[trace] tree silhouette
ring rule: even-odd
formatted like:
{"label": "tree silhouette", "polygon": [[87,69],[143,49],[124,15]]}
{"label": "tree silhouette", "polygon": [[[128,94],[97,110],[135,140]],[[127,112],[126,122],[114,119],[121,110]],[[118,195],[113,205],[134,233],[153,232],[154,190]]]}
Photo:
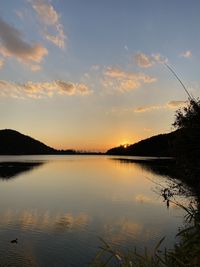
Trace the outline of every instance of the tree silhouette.
{"label": "tree silhouette", "polygon": [[187,106],[183,108],[176,111],[175,118],[173,125],[175,128],[179,129],[180,134],[176,138],[174,144],[175,153],[178,166],[182,169],[182,172],[188,182],[192,185],[197,185],[196,189],[200,188],[200,183],[199,179],[200,175],[200,167],[199,169],[200,163],[200,100],[189,99]]}
{"label": "tree silhouette", "polygon": [[185,129],[196,130],[200,128],[200,100],[198,99],[199,100],[190,99],[189,102],[188,106],[187,106],[182,109],[177,110],[175,116],[175,121],[173,124],[174,127],[180,129]]}

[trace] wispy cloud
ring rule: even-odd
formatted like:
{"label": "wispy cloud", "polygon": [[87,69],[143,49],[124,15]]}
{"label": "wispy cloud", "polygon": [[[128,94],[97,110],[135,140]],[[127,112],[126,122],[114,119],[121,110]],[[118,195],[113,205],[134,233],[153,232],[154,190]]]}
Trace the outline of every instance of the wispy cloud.
{"label": "wispy cloud", "polygon": [[154,64],[159,63],[165,63],[169,60],[168,59],[160,54],[159,53],[155,54],[148,55],[141,52],[139,53],[137,53],[134,57],[136,63],[139,67],[144,68],[148,68],[153,66]]}
{"label": "wispy cloud", "polygon": [[82,83],[77,83],[67,82],[62,80],[58,80],[50,82],[32,82],[30,81],[26,83],[14,83],[9,81],[1,80],[0,81],[0,96],[25,99],[23,98],[34,98],[36,99],[40,98],[51,97],[55,95],[66,95],[70,96],[75,95],[87,95],[91,93],[92,92],[88,86]]}
{"label": "wispy cloud", "polygon": [[148,112],[156,110],[165,109],[175,109],[185,106],[187,103],[187,101],[171,101],[163,105],[158,105],[142,106],[135,109],[134,108],[134,112],[139,113]]}
{"label": "wispy cloud", "polygon": [[155,105],[151,105],[153,106],[142,106],[135,109],[134,112],[139,113],[147,112],[155,110],[158,110],[163,108],[163,106]]}
{"label": "wispy cloud", "polygon": [[[187,105],[188,101],[184,101],[174,100],[161,105],[161,104],[154,105],[140,106],[136,108],[131,107],[113,106],[110,110],[105,113],[108,114],[114,114],[118,116],[127,116],[127,114],[134,113],[143,113],[157,111],[162,110],[177,109],[183,107]],[[150,128],[144,128],[143,130],[147,132],[149,132],[153,130]]]}
{"label": "wispy cloud", "polygon": [[43,35],[44,38],[60,48],[64,49],[65,45],[66,36],[64,30],[64,28],[60,20],[60,16],[50,2],[48,2],[44,0],[27,0],[30,2],[33,9],[36,13],[38,18],[43,24],[44,28]]}
{"label": "wispy cloud", "polygon": [[1,17],[0,20],[0,53],[4,58],[8,57],[12,57],[16,59],[21,62],[25,63],[31,66],[35,63],[41,63],[44,57],[48,54],[48,50],[41,44],[37,43],[31,44],[33,43],[29,43],[25,40],[24,39],[22,34],[19,30],[5,22]]}
{"label": "wispy cloud", "polygon": [[192,57],[192,52],[189,50],[185,51],[179,55],[181,56],[179,57],[190,58]]}
{"label": "wispy cloud", "polygon": [[143,53],[138,53],[135,55],[135,59],[138,66],[143,68],[147,68],[152,66],[155,62],[152,57],[150,57]]}
{"label": "wispy cloud", "polygon": [[98,71],[100,68],[100,66],[98,65],[92,65],[91,68],[92,71]]}
{"label": "wispy cloud", "polygon": [[144,84],[148,84],[152,83],[156,81],[156,78],[145,74],[144,73],[128,72],[123,70],[119,68],[108,67],[104,72],[104,76],[102,82],[103,86],[107,88],[111,88],[117,90],[121,92],[127,92],[136,89],[140,87]]}
{"label": "wispy cloud", "polygon": [[189,102],[187,101],[171,101],[167,103],[167,106],[170,108],[176,108],[184,106]]}

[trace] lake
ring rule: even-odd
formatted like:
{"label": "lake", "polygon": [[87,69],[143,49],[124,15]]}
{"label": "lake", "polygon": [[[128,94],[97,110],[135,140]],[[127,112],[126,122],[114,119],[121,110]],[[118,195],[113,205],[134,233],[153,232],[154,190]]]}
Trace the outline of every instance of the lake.
{"label": "lake", "polygon": [[[178,229],[183,223],[184,211],[174,205],[167,209],[166,204],[158,192],[159,184],[166,185],[168,181],[167,177],[139,164],[130,162],[126,157],[96,156],[0,156],[0,266],[29,267],[61,267],[72,266],[77,267],[86,266],[96,254],[101,243],[100,238],[121,249],[135,249],[142,250],[146,247],[152,249],[162,237],[167,236],[163,246],[173,247]],[[18,237],[18,243],[13,245],[10,241]]]}

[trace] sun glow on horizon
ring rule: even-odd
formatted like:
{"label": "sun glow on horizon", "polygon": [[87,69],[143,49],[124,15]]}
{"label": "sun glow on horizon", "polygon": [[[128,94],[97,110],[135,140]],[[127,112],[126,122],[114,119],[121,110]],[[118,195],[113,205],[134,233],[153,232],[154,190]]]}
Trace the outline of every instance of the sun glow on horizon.
{"label": "sun glow on horizon", "polygon": [[[182,13],[178,0],[154,3],[139,1],[97,1],[92,4],[88,1],[76,1],[36,0],[26,1],[17,0],[13,1],[0,1],[1,12],[0,21],[0,98],[1,128],[13,129],[37,139],[49,146],[58,149],[70,149],[82,151],[95,151],[104,152],[113,147],[122,146],[126,147],[139,141],[157,134],[169,132],[174,119],[174,111],[184,105],[187,97],[180,85],[167,69],[162,67],[165,62],[184,78],[194,97],[198,97],[200,80],[198,74],[200,55],[198,49],[199,37],[199,14],[200,2],[196,1],[193,5],[186,3],[182,6]],[[185,12],[190,16],[191,20],[185,20]],[[155,10],[156,15],[152,14],[149,10]],[[115,4],[115,9],[109,8]]]}

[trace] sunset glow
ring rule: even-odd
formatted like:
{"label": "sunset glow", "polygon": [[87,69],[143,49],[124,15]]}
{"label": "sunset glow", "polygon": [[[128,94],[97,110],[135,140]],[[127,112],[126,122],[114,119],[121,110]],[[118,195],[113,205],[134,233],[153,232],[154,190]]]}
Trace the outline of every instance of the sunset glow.
{"label": "sunset glow", "polygon": [[110,148],[121,144],[125,147],[130,144],[153,135],[171,131],[175,110],[185,104],[187,96],[180,84],[164,65],[165,62],[174,68],[192,95],[199,96],[199,69],[200,61],[199,44],[200,40],[199,29],[200,18],[199,14],[200,2],[195,0],[191,3],[184,0],[167,1],[147,0],[92,1],[35,0],[9,0],[0,2],[0,99],[1,129],[7,128],[16,130],[40,140],[50,146],[60,149],[72,149],[105,151]]}

